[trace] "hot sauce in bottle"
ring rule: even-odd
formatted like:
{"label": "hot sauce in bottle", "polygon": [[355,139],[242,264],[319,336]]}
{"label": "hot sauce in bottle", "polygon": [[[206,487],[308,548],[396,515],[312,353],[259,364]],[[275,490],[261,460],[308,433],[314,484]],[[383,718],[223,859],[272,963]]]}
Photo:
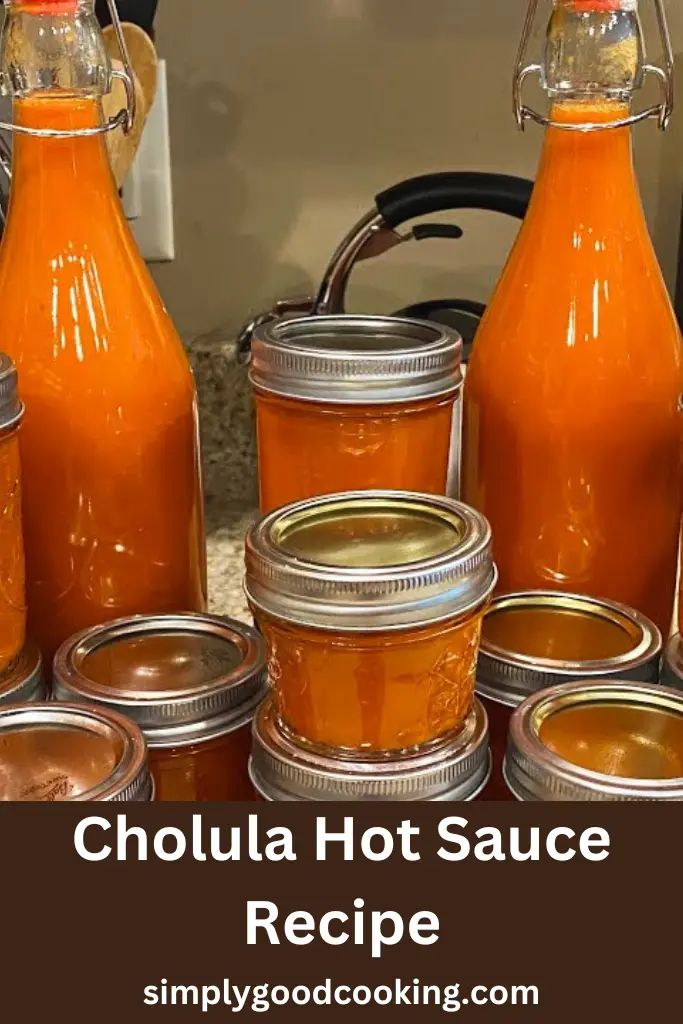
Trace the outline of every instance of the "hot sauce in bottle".
{"label": "hot sauce in bottle", "polygon": [[15,135],[11,203],[0,255],[0,332],[6,349],[17,365],[27,414],[21,437],[29,626],[48,660],[64,638],[85,627],[128,614],[204,609],[206,580],[195,388],[187,357],[129,230],[110,170],[104,138],[101,98],[111,87],[111,69],[91,0],[7,0],[2,42],[2,68],[13,99]]}
{"label": "hot sauce in bottle", "polygon": [[[568,590],[625,603],[647,614],[667,636],[672,619],[681,501],[681,399],[683,375],[680,334],[647,229],[632,161],[630,124],[645,115],[656,115],[665,127],[671,102],[669,71],[660,73],[666,94],[661,106],[632,116],[631,97],[643,78],[642,43],[635,0],[554,0],[541,78],[553,105],[548,119],[521,105],[521,83],[530,71],[519,65],[517,102],[520,124],[529,117],[548,125],[539,173],[528,214],[476,339],[465,387],[463,497],[491,521],[501,592],[530,589]],[[665,48],[670,51],[662,6],[658,5]]]}

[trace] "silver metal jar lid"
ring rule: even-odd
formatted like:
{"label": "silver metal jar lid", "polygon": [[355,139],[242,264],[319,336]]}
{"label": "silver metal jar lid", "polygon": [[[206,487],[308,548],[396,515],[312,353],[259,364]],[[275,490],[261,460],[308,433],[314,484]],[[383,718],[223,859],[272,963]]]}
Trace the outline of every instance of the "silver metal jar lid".
{"label": "silver metal jar lid", "polygon": [[253,339],[250,378],[255,387],[279,396],[311,401],[345,404],[378,404],[414,401],[448,395],[461,388],[462,339],[456,332],[435,323],[389,316],[336,315],[283,319],[260,326]]}
{"label": "silver metal jar lid", "polygon": [[676,633],[669,641],[665,649],[661,666],[661,675],[660,680],[663,685],[683,690],[683,640],[680,634]]}
{"label": "silver metal jar lid", "polygon": [[[631,679],[647,682],[657,682],[662,638],[656,625],[639,612],[619,603],[574,594],[549,591],[530,591],[510,594],[494,599],[485,617],[478,660],[476,689],[481,696],[514,707],[532,693],[559,683],[602,678]],[[524,645],[524,620],[526,616],[528,631],[543,632],[544,649],[532,644]],[[585,658],[580,655],[587,645],[600,650],[600,658]],[[514,626],[517,649],[513,650],[506,634]]]}
{"label": "silver metal jar lid", "polygon": [[133,719],[145,733],[149,748],[187,746],[228,734],[248,723],[266,690],[265,646],[258,632],[241,622],[212,615],[181,614],[131,617],[87,630],[69,639],[56,654],[54,665],[55,697],[107,706]]}
{"label": "silver metal jar lid", "polygon": [[[547,689],[529,697],[512,715],[504,772],[508,787],[516,798],[522,801],[683,801],[683,766],[683,734],[683,693],[657,685],[618,680],[589,683],[577,682]],[[610,772],[599,771],[568,759],[551,748],[542,735],[546,723],[557,716],[556,723],[564,713],[573,716],[568,722],[578,738],[581,759],[601,759],[610,765]],[[624,771],[629,755],[642,756],[643,752],[658,764],[656,777],[640,778]],[[674,765],[677,773],[663,771],[662,764]]]}
{"label": "silver metal jar lid", "polygon": [[4,432],[10,430],[18,425],[23,417],[24,407],[18,396],[18,377],[15,365],[11,358],[4,353],[0,353],[0,431]]}
{"label": "silver metal jar lid", "polygon": [[264,799],[272,801],[326,800],[407,801],[472,801],[486,785],[490,772],[487,716],[479,700],[475,702],[472,710],[457,734],[434,744],[425,751],[393,759],[378,757],[365,759],[335,755],[296,742],[279,726],[272,701],[267,699],[258,711],[253,724],[253,744],[249,770],[253,785]]}
{"label": "silver metal jar lid", "polygon": [[150,801],[153,795],[153,785],[148,766],[145,740],[137,726],[127,718],[107,709],[52,702],[23,705],[16,704],[0,706],[0,800],[49,802],[72,801]]}
{"label": "silver metal jar lid", "polygon": [[436,623],[471,612],[489,598],[497,578],[492,558],[490,525],[482,515],[463,504],[444,497],[396,491],[359,491],[314,498],[293,504],[268,514],[250,529],[246,538],[246,592],[252,607],[290,622],[333,631],[383,631]]}
{"label": "silver metal jar lid", "polygon": [[0,704],[42,701],[48,696],[42,669],[42,659],[37,645],[29,641],[24,647],[17,658],[0,678]]}

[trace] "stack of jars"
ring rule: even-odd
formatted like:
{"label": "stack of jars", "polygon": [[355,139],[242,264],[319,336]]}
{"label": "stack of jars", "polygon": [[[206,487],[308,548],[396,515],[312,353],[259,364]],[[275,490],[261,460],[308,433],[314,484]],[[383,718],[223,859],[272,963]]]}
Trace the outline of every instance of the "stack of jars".
{"label": "stack of jars", "polygon": [[558,592],[518,593],[490,601],[496,580],[489,525],[481,513],[445,497],[452,414],[460,390],[459,341],[436,326],[386,318],[345,316],[289,320],[262,329],[254,341],[252,372],[258,418],[262,519],[248,532],[246,548],[246,588],[250,606],[266,643],[271,694],[256,714],[250,778],[264,800],[417,799],[678,799],[682,796],[681,694],[657,686],[662,637],[654,622],[620,603]]}
{"label": "stack of jars", "polygon": [[489,772],[488,725],[482,706],[473,696],[481,622],[496,580],[488,522],[471,509],[445,497],[455,406],[461,391],[461,340],[434,324],[395,318],[342,316],[286,320],[261,328],[253,342],[251,377],[256,397],[262,518],[248,533],[246,544],[246,589],[248,601],[267,646],[270,696],[256,715],[250,776],[259,795],[266,800],[401,799],[472,799],[485,784]]}

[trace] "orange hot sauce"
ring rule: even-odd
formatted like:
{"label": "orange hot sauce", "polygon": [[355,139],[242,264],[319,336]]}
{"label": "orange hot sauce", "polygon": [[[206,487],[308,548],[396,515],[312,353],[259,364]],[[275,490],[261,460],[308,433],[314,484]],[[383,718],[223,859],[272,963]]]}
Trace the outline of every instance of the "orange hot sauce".
{"label": "orange hot sauce", "polygon": [[[633,168],[629,128],[616,128],[590,133],[549,128],[531,207],[477,337],[465,385],[463,497],[491,520],[501,592],[539,588],[567,590],[620,601],[644,612],[668,635],[672,615],[681,506],[681,417],[679,403],[683,387],[683,365],[680,334],[647,230]],[[616,120],[630,113],[626,103],[556,103],[551,117],[571,124]]]}
{"label": "orange hot sauce", "polygon": [[260,326],[253,339],[251,376],[255,399],[259,456],[260,509],[264,513],[302,499],[350,490],[392,489],[437,494],[446,493],[454,408],[460,399],[462,343],[460,337],[438,325],[398,317],[340,315],[286,319]]}
{"label": "orange hot sauce", "polygon": [[442,494],[446,492],[454,402],[453,397],[414,403],[347,407],[303,402],[266,395],[256,390],[259,461],[260,505],[264,513],[299,499],[361,487],[417,490],[424,493]]}
{"label": "orange hot sauce", "polygon": [[[0,334],[19,371],[22,397],[28,409],[20,443],[23,466],[29,627],[49,660],[60,642],[80,628],[126,614],[204,608],[206,593],[202,500],[198,455],[195,387],[187,358],[129,230],[113,183],[103,137],[55,139],[16,136],[11,206],[0,256]],[[61,129],[92,127],[103,121],[97,98],[40,93],[15,101],[15,121],[25,126]]]}

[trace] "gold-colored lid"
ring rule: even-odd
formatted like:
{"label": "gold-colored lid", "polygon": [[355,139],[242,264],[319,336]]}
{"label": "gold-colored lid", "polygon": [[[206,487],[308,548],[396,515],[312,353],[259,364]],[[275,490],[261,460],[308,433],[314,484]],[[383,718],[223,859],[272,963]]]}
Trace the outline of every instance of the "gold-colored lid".
{"label": "gold-colored lid", "polygon": [[523,801],[577,800],[582,801],[683,801],[683,693],[657,685],[616,680],[587,683],[577,682],[547,689],[528,698],[512,715],[504,773],[512,792]]}
{"label": "gold-colored lid", "polygon": [[661,634],[654,623],[635,610],[615,602],[574,594],[550,591],[531,591],[504,595],[493,600],[484,620],[477,672],[477,690],[483,696],[514,707],[531,693],[562,682],[604,678],[635,679],[648,682],[657,680],[662,642]]}
{"label": "gold-colored lid", "polygon": [[0,801],[143,801],[151,799],[152,785],[147,765],[147,752],[144,738],[134,723],[111,711],[55,702],[24,705],[6,705],[0,708]]}
{"label": "gold-colored lid", "polygon": [[462,615],[480,605],[490,596],[496,577],[491,551],[491,530],[485,518],[468,506],[443,497],[393,491],[366,491],[325,496],[298,502],[269,514],[250,529],[246,542],[246,591],[253,606],[286,620],[323,629],[378,630],[427,624]]}

